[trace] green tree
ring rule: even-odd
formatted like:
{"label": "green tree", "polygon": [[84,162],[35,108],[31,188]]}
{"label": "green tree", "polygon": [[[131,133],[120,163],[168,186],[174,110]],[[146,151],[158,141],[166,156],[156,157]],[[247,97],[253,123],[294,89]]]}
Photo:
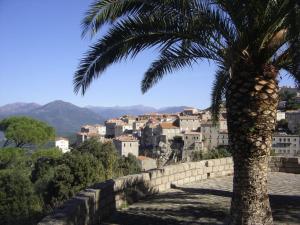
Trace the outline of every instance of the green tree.
{"label": "green tree", "polygon": [[28,225],[37,223],[40,218],[42,210],[42,205],[37,195],[35,194],[32,183],[30,181],[29,177],[21,171],[7,169],[5,170],[0,170],[0,220],[2,225]]}
{"label": "green tree", "polygon": [[0,170],[3,169],[8,169],[19,168],[21,169],[26,167],[29,166],[29,156],[28,158],[25,154],[25,152],[23,149],[15,148],[0,148]]}
{"label": "green tree", "polygon": [[141,172],[141,166],[138,161],[136,157],[134,155],[130,154],[128,154],[128,157],[121,157],[119,160],[119,167],[122,174],[123,175],[136,174],[140,172]]}
{"label": "green tree", "polygon": [[33,152],[31,156],[32,160],[34,161],[40,158],[47,158],[58,159],[62,157],[63,155],[62,151],[60,149],[56,148],[51,148],[47,149],[39,149]]}
{"label": "green tree", "polygon": [[105,179],[110,179],[118,175],[118,170],[117,172],[118,164],[117,166],[118,158],[117,152],[113,144],[109,142],[107,143],[102,143],[97,140],[93,138],[91,139],[86,141],[77,147],[76,149],[81,152],[87,152],[91,154],[101,161],[102,164],[104,168],[105,174]]}
{"label": "green tree", "polygon": [[81,61],[79,67],[74,76],[74,89],[76,93],[80,91],[83,95],[93,80],[101,75],[108,66],[123,59],[136,56],[139,52],[147,48],[158,47],[160,56],[150,67],[146,73],[142,82],[142,91],[145,92],[160,80],[166,74],[204,59],[216,62],[219,68],[216,73],[212,96],[212,110],[214,119],[218,119],[220,103],[225,95],[228,118],[229,144],[233,152],[234,166],[234,175],[233,194],[229,224],[273,224],[273,220],[267,192],[267,171],[272,139],[272,133],[275,129],[276,111],[278,100],[278,86],[277,77],[281,69],[287,71],[299,84],[300,78],[300,36],[300,12],[299,1],[293,0],[264,1],[252,0],[247,1],[233,0],[155,0],[151,1],[129,0],[97,0],[91,6],[83,20],[83,36],[89,34],[95,36],[103,26],[107,25],[106,33],[94,44]]}
{"label": "green tree", "polygon": [[37,183],[44,192],[43,196],[45,204],[52,208],[60,205],[66,200],[73,196],[78,192],[83,189],[95,183],[103,181],[105,176],[104,173],[104,169],[100,161],[90,153],[81,153],[77,151],[73,152],[64,154],[62,158],[58,161],[54,162],[50,162],[52,165],[57,164],[54,169],[47,167],[45,168],[41,165],[39,170],[37,170],[42,172],[36,173],[40,179],[44,179],[45,183]]}
{"label": "green tree", "polygon": [[44,144],[51,140],[53,140],[55,136],[55,132],[54,128],[50,127],[46,123],[27,117],[9,117],[11,118],[3,119],[0,123],[0,131],[3,131],[7,140],[8,145],[10,141],[14,143],[16,147],[22,147],[26,144],[30,144],[39,145]]}

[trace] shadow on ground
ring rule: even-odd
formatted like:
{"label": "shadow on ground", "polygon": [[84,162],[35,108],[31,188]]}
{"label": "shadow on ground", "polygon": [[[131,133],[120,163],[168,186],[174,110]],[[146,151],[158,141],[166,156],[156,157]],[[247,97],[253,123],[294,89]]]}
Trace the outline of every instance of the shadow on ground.
{"label": "shadow on ground", "polygon": [[[167,224],[178,225],[184,224],[188,225],[193,224],[223,224],[223,222],[228,215],[229,211],[231,196],[232,192],[228,191],[212,189],[192,188],[184,187],[174,189],[170,192],[157,195],[144,200],[131,206],[127,209],[118,211],[109,219],[104,224],[145,225],[163,225]],[[294,224],[292,225],[300,224],[300,196],[278,195],[270,195],[270,200],[272,208],[275,224]]]}

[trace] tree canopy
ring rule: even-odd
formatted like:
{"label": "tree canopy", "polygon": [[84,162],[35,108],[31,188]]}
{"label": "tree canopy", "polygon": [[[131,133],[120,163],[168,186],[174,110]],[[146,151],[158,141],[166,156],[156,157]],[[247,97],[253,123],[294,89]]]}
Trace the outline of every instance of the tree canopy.
{"label": "tree canopy", "polygon": [[17,147],[22,147],[27,144],[37,145],[41,145],[47,143],[55,138],[55,130],[47,124],[41,121],[36,120],[28,117],[9,117],[11,118],[3,119],[0,123],[0,131],[3,131],[7,140],[6,145],[12,143]]}

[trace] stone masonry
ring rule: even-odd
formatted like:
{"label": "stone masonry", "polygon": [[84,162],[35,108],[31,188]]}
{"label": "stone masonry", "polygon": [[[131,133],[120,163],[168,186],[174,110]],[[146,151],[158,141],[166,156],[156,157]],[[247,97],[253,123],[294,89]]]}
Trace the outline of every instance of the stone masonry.
{"label": "stone masonry", "polygon": [[[123,177],[93,185],[93,186],[79,193],[73,198],[66,202],[62,207],[57,209],[50,215],[44,218],[38,225],[92,225],[100,224],[106,218],[117,210],[125,207],[130,204],[148,196],[169,190],[172,186],[174,187],[192,183],[210,178],[232,175],[233,171],[233,163],[232,158],[221,158],[223,159],[204,160],[204,161],[184,163],[180,164],[167,166],[161,169],[157,169],[139,174]],[[278,158],[273,157],[270,163],[270,170],[291,173],[300,173],[300,162],[299,158]]]}

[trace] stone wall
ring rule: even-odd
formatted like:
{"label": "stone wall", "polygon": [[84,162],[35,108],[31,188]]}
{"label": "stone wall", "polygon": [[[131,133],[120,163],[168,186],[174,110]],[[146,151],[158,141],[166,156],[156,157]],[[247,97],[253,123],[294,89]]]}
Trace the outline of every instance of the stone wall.
{"label": "stone wall", "polygon": [[289,173],[300,174],[300,158],[294,157],[295,158],[279,157],[271,157],[270,164],[269,162],[269,167],[270,171],[275,172],[282,172]]}
{"label": "stone wall", "polygon": [[[106,217],[112,214],[115,210],[119,209],[150,195],[165,191],[176,185],[181,185],[190,183],[214,177],[219,177],[233,174],[233,163],[232,158],[223,158],[221,159],[205,160],[197,162],[191,162],[167,166],[161,169],[157,169],[139,174],[122,177],[97,184],[79,193],[73,198],[66,202],[62,207],[55,210],[53,214],[46,217],[38,224],[40,225],[93,225],[99,224]],[[292,158],[272,157],[270,161],[270,171],[274,171],[296,173],[300,173],[300,167],[299,158]]]}
{"label": "stone wall", "polygon": [[111,214],[115,210],[123,207],[149,195],[155,194],[170,189],[172,185],[181,185],[213,177],[231,175],[233,172],[233,165],[232,158],[221,158],[223,159],[204,160],[204,161],[184,163],[180,164],[167,166],[161,169],[157,169],[139,174],[122,177],[97,184],[79,193],[73,198],[65,202],[65,203],[62,207],[55,210],[53,214],[46,217],[38,224],[40,225],[85,225],[100,224],[103,218]]}

